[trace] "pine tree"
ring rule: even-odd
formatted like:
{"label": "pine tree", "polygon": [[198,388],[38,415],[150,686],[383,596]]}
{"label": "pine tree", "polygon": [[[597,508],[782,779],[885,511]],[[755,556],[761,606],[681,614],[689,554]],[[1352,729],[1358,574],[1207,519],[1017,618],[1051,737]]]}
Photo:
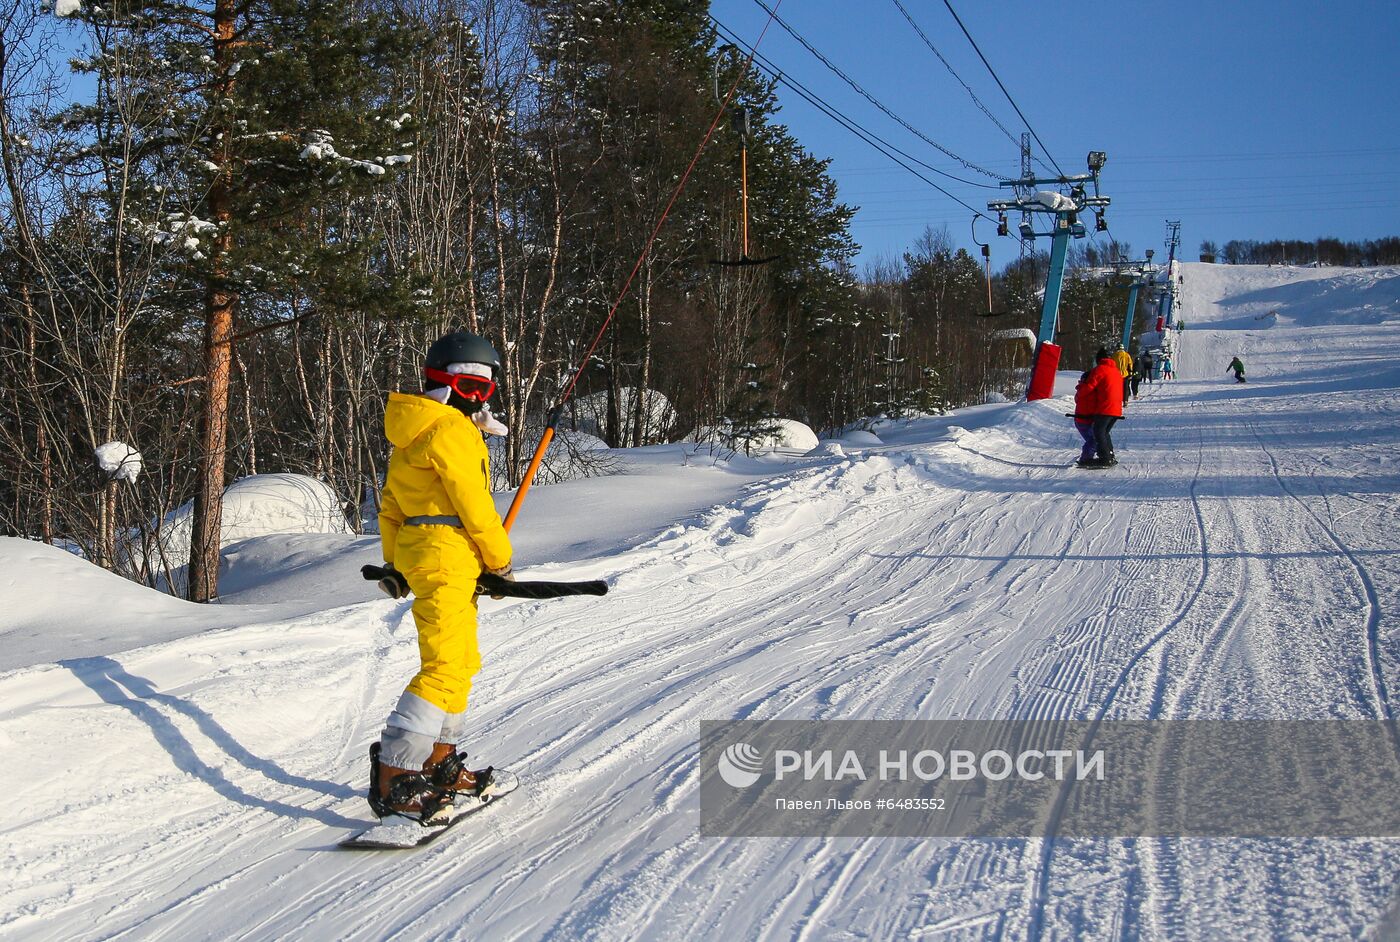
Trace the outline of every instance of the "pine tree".
{"label": "pine tree", "polygon": [[[403,102],[391,100],[390,72],[416,34],[371,8],[312,0],[118,0],[79,12],[97,51],[84,65],[110,93],[65,115],[69,126],[87,135],[86,145],[70,154],[74,161],[143,170],[122,180],[135,228],[148,244],[177,248],[170,261],[172,287],[200,297],[204,332],[203,394],[188,596],[202,602],[216,595],[232,352],[239,320],[266,325],[333,313],[333,306],[375,302],[395,294],[362,275],[368,246],[354,233],[339,237],[336,221],[314,212],[332,198],[376,185],[411,157],[402,147],[410,117]],[[142,120],[135,126],[118,105],[133,101],[142,106]],[[103,131],[120,123],[128,133],[116,137]]]}

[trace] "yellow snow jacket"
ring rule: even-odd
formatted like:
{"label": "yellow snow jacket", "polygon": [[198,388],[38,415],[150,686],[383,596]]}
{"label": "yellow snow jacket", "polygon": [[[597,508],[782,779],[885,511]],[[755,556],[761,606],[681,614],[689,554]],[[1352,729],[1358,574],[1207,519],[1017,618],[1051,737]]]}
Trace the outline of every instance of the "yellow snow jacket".
{"label": "yellow snow jacket", "polygon": [[[490,495],[488,453],[480,431],[460,411],[425,397],[392,393],[385,414],[385,434],[393,445],[379,518],[384,559],[402,572],[415,597],[412,609],[417,628],[421,667],[406,690],[452,715],[466,710],[474,676],[482,667],[477,638],[475,584],[482,569],[499,569],[511,563],[512,548]],[[458,517],[462,524],[422,522],[406,523],[412,517]]]}
{"label": "yellow snow jacket", "polygon": [[[455,556],[454,549],[469,549],[469,571],[461,572],[462,578],[473,579],[484,569],[499,569],[511,563],[512,549],[492,499],[489,484],[488,453],[481,432],[458,410],[422,396],[391,392],[385,415],[385,435],[394,447],[383,492],[379,521],[384,559],[406,574],[416,568],[438,568],[435,562],[419,558],[431,546],[438,555]],[[459,517],[463,526],[403,526],[407,517]]]}
{"label": "yellow snow jacket", "polygon": [[1126,379],[1132,373],[1133,367],[1133,358],[1126,350],[1120,349],[1112,355],[1122,377]]}

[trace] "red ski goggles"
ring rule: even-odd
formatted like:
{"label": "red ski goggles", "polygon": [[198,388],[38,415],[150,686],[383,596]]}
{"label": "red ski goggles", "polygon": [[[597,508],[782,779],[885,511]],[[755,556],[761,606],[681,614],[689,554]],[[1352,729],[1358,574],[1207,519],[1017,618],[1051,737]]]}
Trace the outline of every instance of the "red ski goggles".
{"label": "red ski goggles", "polygon": [[464,399],[485,403],[493,395],[497,385],[493,380],[470,374],[453,374],[425,366],[424,374],[427,379],[443,384],[451,388]]}

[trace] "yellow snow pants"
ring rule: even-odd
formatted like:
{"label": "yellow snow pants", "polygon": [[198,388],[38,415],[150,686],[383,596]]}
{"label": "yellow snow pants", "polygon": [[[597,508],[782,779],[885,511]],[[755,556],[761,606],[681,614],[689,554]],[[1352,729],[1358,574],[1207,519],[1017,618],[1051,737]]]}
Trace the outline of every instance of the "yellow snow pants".
{"label": "yellow snow pants", "polygon": [[472,678],[482,667],[477,635],[477,610],[474,591],[481,566],[464,532],[448,526],[432,525],[428,526],[405,526],[399,530],[394,565],[404,574],[415,597],[412,609],[417,628],[421,667],[406,689],[450,714],[461,713],[466,709]]}

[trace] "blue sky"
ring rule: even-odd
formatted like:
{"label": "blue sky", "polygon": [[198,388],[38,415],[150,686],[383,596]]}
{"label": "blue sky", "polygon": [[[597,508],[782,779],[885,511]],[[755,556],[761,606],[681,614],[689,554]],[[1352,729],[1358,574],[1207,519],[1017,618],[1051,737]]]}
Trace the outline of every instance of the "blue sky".
{"label": "blue sky", "polygon": [[[1349,240],[1400,234],[1400,49],[1400,4],[1177,0],[1173,3],[952,0],[959,15],[1056,161],[1068,173],[1081,173],[1089,149],[1108,152],[1102,191],[1114,200],[1108,214],[1112,234],[1135,249],[1162,248],[1166,219],[1181,219],[1183,251],[1193,261],[1202,240],[1336,237]],[[785,0],[777,12],[788,24],[882,103],[928,137],[983,168],[1014,175],[1020,166],[1017,148],[978,107],[903,18],[893,0]],[[958,244],[970,246],[970,212],[889,161],[786,88],[779,88],[783,119],[811,152],[829,157],[844,200],[861,207],[852,225],[865,261],[907,249],[926,225],[947,225]],[[991,181],[958,165],[876,109],[775,24],[758,51],[842,113],[921,160],[970,180]],[[1008,130],[1018,137],[1024,127],[941,0],[900,0],[933,44]],[[754,0],[712,0],[712,15],[751,43],[768,17]],[[981,208],[999,193],[933,177],[970,205]],[[1000,266],[1016,251],[1015,239],[993,240],[993,263]],[[979,222],[978,237],[985,241],[992,229]]]}

